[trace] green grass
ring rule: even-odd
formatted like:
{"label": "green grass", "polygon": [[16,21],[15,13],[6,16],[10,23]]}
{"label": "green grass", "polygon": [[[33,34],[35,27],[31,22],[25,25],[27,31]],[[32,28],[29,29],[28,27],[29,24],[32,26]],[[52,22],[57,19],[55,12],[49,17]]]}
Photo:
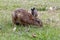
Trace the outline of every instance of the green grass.
{"label": "green grass", "polygon": [[[43,8],[42,8],[42,11],[40,11],[40,8],[45,6],[50,7],[50,6],[57,6],[57,7],[60,7],[60,0],[25,0],[24,2],[23,0],[0,0],[0,27],[1,29],[0,29],[0,40],[60,40],[60,21],[59,20],[60,20],[60,10],[57,10],[55,12],[50,12],[50,11],[43,11]],[[44,26],[43,27],[32,26],[32,25],[30,25],[30,29],[29,26],[28,27],[24,27],[21,25],[21,26],[16,26],[17,27],[16,31],[13,32],[13,26],[12,26],[12,21],[11,20],[13,20],[11,19],[11,14],[13,10],[15,10],[16,8],[25,8],[25,9],[30,10],[32,7],[36,7],[38,9],[38,14],[39,14],[38,18],[40,18],[43,22],[44,23]],[[34,38],[34,37],[32,37],[32,34],[36,34],[36,37]],[[29,28],[29,31],[26,30]],[[55,16],[53,17],[53,16]],[[54,17],[56,17],[54,18]],[[52,18],[52,19],[51,19]],[[48,19],[49,19],[49,20]],[[59,20],[58,19],[59,19]],[[48,21],[47,21],[48,20]]]}

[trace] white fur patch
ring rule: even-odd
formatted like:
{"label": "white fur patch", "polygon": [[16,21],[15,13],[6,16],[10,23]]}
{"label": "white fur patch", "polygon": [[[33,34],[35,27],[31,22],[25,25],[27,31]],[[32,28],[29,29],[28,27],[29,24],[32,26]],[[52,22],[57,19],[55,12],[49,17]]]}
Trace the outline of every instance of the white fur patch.
{"label": "white fur patch", "polygon": [[18,16],[24,16],[22,14],[18,14]]}

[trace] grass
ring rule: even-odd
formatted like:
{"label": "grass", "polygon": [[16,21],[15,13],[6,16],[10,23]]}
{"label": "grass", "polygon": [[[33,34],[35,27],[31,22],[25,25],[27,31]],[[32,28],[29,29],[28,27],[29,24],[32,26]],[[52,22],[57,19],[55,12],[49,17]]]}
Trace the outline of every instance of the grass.
{"label": "grass", "polygon": [[[0,40],[60,40],[60,20],[59,22],[60,18],[60,10],[56,10],[55,12],[45,11],[46,10],[42,11],[44,10],[40,11],[41,6],[42,7],[47,6],[47,7],[54,6],[60,7],[60,0],[24,0],[26,1],[20,0],[0,0],[0,29],[1,27],[0,32]],[[38,28],[40,27],[35,26],[37,27],[30,25],[29,24],[30,28],[29,29],[31,30],[27,31],[28,27],[23,27],[22,25],[20,26],[16,26],[17,28],[15,32],[12,31],[13,29],[11,18],[11,15],[12,11],[16,9],[17,8],[24,8],[28,10],[29,10],[33,7],[36,7],[38,10],[38,14],[39,14],[38,18],[39,18],[43,21],[44,25],[45,26]],[[34,34],[36,34],[36,37],[35,38],[31,35]],[[53,16],[54,16],[54,17],[53,18]],[[49,19],[49,20],[48,21],[48,19]]]}

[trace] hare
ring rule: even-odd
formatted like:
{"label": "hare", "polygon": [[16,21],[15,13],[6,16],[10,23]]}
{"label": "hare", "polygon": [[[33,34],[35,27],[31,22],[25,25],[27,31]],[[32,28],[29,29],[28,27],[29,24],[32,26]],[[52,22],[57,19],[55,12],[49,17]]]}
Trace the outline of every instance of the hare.
{"label": "hare", "polygon": [[[36,18],[36,16],[33,12],[32,14],[30,13],[26,10],[25,9],[19,8],[20,9],[16,9],[12,14],[12,22],[17,25],[22,25],[20,24],[25,25],[33,25],[42,26],[43,24],[41,23],[43,22],[39,20],[41,19]],[[35,9],[34,8],[34,10],[35,10]],[[35,15],[35,16],[34,17],[34,15]]]}

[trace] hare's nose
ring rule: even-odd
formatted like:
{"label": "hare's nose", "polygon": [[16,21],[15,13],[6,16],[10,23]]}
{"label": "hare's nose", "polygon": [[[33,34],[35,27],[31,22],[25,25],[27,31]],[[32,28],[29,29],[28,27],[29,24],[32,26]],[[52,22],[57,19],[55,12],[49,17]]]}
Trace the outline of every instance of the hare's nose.
{"label": "hare's nose", "polygon": [[16,21],[16,25],[19,25],[18,21],[17,23]]}

